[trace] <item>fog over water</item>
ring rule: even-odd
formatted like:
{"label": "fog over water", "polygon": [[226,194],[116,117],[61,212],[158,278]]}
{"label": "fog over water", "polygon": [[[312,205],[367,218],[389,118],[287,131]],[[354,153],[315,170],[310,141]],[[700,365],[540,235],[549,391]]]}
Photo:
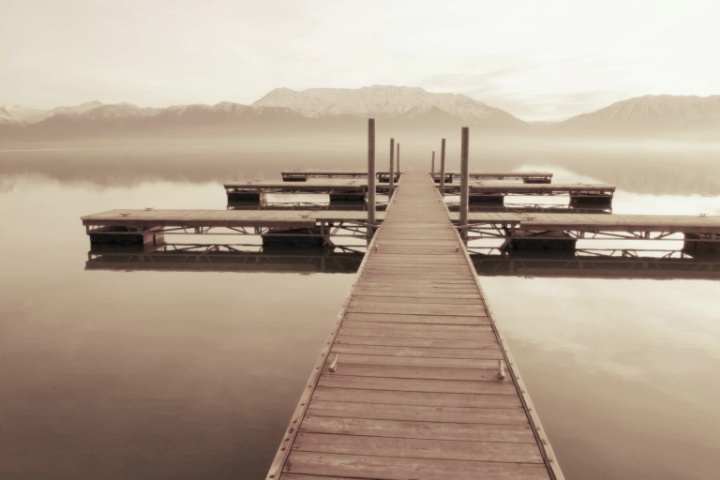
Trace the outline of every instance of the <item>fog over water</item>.
{"label": "fog over water", "polygon": [[[240,140],[227,137],[210,140],[198,139],[110,143],[66,142],[62,143],[0,144],[0,174],[37,174],[64,182],[91,183],[107,186],[129,186],[150,181],[217,182],[246,178],[274,178],[280,170],[303,168],[330,169],[366,169],[366,138],[362,135],[334,135],[325,137],[316,134],[308,136],[287,136]],[[535,170],[545,167],[562,168],[574,174],[611,184],[631,193],[716,195],[720,190],[720,143],[668,141],[648,139],[622,142],[599,139],[511,137],[479,133],[471,136],[470,159],[472,170]],[[437,135],[397,136],[395,140],[401,144],[401,159],[430,169],[431,151],[435,151],[439,169],[440,136],[447,138],[447,170],[459,171],[459,137],[455,131],[438,131]],[[379,170],[387,168],[387,136],[378,135],[376,156]]]}
{"label": "fog over water", "polygon": [[[226,209],[223,181],[246,179],[279,179],[281,169],[364,169],[366,137],[356,136],[262,138],[258,141],[232,139],[110,144],[69,143],[8,146],[0,149],[0,476],[3,480],[154,479],[263,479],[315,360],[355,280],[354,274],[205,271],[85,270],[90,245],[79,217],[115,208],[159,208]],[[720,471],[720,284],[718,280],[555,278],[480,277],[501,334],[506,338],[567,479],[710,479]],[[554,171],[554,182],[603,182],[618,186],[612,213],[697,214],[720,215],[720,145],[671,142],[592,142],[496,138],[478,133],[471,138],[471,171]],[[432,149],[439,151],[440,137],[400,136],[402,169],[429,169]],[[448,170],[459,171],[458,132],[440,132],[448,137]],[[387,135],[378,136],[378,170],[387,162]]]}

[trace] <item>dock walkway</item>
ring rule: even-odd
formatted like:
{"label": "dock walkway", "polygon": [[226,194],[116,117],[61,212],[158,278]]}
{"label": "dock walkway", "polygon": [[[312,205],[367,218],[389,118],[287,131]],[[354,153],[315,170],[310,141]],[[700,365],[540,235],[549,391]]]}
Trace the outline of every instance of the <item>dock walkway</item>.
{"label": "dock walkway", "polygon": [[[405,173],[380,229],[375,236],[360,269],[359,277],[297,406],[267,478],[273,480],[308,480],[322,478],[371,479],[436,479],[459,478],[554,479],[563,478],[537,419],[489,314],[470,259],[449,218],[446,207],[428,174]],[[501,363],[506,376],[499,379]]]}

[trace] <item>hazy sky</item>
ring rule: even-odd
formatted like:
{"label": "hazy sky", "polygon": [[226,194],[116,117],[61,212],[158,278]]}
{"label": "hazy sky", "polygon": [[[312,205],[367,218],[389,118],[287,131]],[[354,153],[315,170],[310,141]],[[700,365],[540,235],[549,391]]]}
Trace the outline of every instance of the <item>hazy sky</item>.
{"label": "hazy sky", "polygon": [[643,94],[720,94],[720,0],[444,0],[440,1],[394,0],[0,0],[0,103],[45,108],[97,100],[107,103],[126,102],[147,106],[228,101],[251,104],[273,88],[358,87],[376,84],[419,86],[431,91],[465,93],[528,120],[555,120],[602,107],[619,100]]}

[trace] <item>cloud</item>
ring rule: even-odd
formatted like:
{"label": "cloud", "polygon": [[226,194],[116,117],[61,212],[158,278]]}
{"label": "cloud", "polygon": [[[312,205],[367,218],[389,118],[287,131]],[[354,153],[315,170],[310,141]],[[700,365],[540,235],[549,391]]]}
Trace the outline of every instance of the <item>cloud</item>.
{"label": "cloud", "polygon": [[490,105],[500,108],[528,121],[547,120],[563,120],[571,116],[604,107],[609,103],[644,93],[640,85],[630,78],[625,63],[597,56],[575,57],[550,53],[543,56],[524,57],[519,55],[499,56],[482,56],[465,61],[466,65],[473,66],[460,74],[448,73],[424,78],[418,83],[432,91],[451,91],[464,94]]}

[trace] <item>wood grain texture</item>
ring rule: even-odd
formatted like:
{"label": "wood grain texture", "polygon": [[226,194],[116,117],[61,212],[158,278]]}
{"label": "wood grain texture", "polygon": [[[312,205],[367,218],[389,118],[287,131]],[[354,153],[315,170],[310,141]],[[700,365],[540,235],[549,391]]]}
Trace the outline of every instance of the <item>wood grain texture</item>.
{"label": "wood grain texture", "polygon": [[384,220],[367,254],[325,361],[316,381],[309,385],[313,394],[301,404],[302,414],[294,418],[286,436],[292,440],[279,452],[270,474],[290,480],[343,479],[420,479],[481,478],[543,479],[556,478],[547,464],[514,376],[498,377],[499,361],[505,361],[505,354],[493,326],[463,246],[451,222],[445,206],[428,175],[404,173]]}

